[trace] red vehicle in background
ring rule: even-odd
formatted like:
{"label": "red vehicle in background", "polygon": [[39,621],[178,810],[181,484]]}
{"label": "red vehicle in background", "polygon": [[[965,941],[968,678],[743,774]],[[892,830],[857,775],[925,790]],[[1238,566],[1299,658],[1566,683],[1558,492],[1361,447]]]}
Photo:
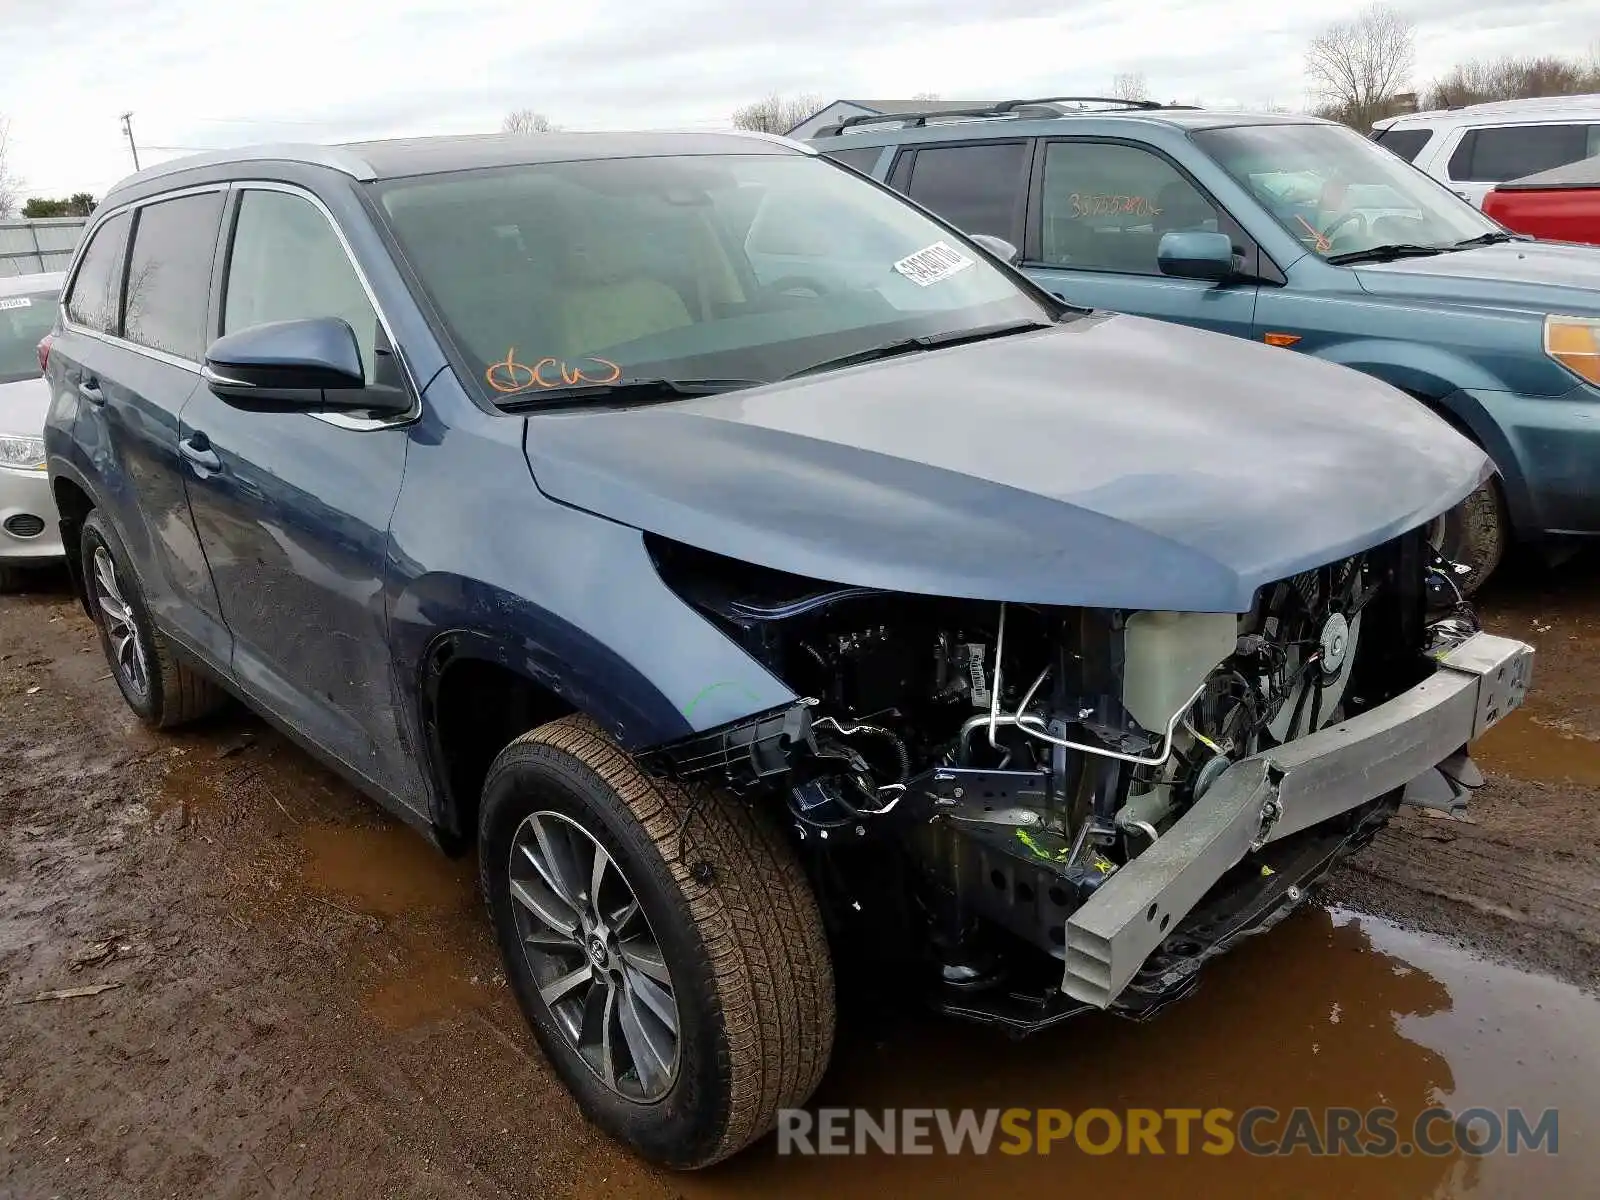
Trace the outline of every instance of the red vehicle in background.
{"label": "red vehicle in background", "polygon": [[1600,244],[1600,157],[1592,157],[1501,184],[1487,194],[1483,206],[1484,212],[1511,230],[1542,239]]}

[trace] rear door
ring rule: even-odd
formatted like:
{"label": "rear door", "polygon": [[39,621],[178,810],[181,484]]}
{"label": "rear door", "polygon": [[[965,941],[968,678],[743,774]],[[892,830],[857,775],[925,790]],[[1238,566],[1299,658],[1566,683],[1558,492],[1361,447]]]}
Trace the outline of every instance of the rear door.
{"label": "rear door", "polygon": [[1172,160],[1146,146],[1128,142],[1082,139],[1049,139],[1042,143],[1035,177],[1037,182],[1023,266],[1043,286],[1071,303],[1133,313],[1243,336],[1251,335],[1258,286],[1252,277],[1222,284],[1162,275],[1156,251],[1165,232],[1193,230],[1228,233],[1250,276],[1258,251],[1241,227]]}
{"label": "rear door", "polygon": [[[403,799],[418,792],[398,735],[382,581],[392,515],[406,458],[406,420],[247,411],[227,405],[202,384],[182,414],[181,443],[189,501],[233,642],[233,678],[257,702],[389,795]],[[366,285],[325,207],[310,193],[287,185],[236,183],[212,316],[212,332],[225,334],[273,321],[336,316],[355,331],[369,382],[405,383]]]}
{"label": "rear door", "polygon": [[890,179],[891,185],[966,233],[993,235],[1021,248],[1026,204],[1031,142],[1025,139],[948,143],[904,149],[895,161]]}
{"label": "rear door", "polygon": [[1600,122],[1549,122],[1536,124],[1489,126],[1462,130],[1445,163],[1445,182],[1458,193],[1480,207],[1493,186],[1600,154]]}
{"label": "rear door", "polygon": [[153,616],[170,634],[220,667],[228,661],[228,641],[208,569],[191,520],[178,467],[179,413],[198,385],[208,293],[224,195],[222,185],[149,201],[105,220],[96,230],[66,295],[64,329],[50,351],[66,360],[65,383],[79,399],[75,438],[89,456],[100,503],[121,538]]}

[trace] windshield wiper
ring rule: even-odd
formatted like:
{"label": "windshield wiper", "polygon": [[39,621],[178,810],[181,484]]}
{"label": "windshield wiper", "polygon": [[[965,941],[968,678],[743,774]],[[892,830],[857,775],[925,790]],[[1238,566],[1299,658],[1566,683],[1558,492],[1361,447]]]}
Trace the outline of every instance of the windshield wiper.
{"label": "windshield wiper", "polygon": [[767,381],[748,379],[688,379],[643,378],[619,380],[607,383],[587,383],[543,389],[537,387],[509,394],[495,403],[504,411],[544,410],[592,402],[609,406],[648,404],[685,398],[716,395],[762,385]]}
{"label": "windshield wiper", "polygon": [[1525,235],[1519,235],[1501,230],[1493,230],[1477,236],[1459,241],[1453,244],[1453,248],[1461,249],[1501,243],[1516,240],[1533,240]]}
{"label": "windshield wiper", "polygon": [[848,354],[814,363],[784,378],[794,378],[833,369],[839,369],[909,353],[1006,336],[1029,331],[1052,328],[1052,324],[1036,321],[1019,321],[944,333],[899,339]]}
{"label": "windshield wiper", "polygon": [[1391,261],[1399,258],[1437,255],[1456,248],[1452,246],[1434,246],[1405,243],[1392,243],[1325,256],[1324,262],[1336,265],[1375,261]]}

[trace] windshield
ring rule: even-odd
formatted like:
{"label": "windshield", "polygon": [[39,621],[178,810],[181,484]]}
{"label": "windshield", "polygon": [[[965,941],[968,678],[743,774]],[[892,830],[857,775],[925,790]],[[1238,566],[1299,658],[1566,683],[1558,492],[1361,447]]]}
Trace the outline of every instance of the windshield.
{"label": "windshield", "polygon": [[56,314],[57,296],[53,291],[26,295],[0,295],[0,385],[40,376],[37,344],[53,327]]}
{"label": "windshield", "polygon": [[1268,209],[1276,219],[1308,249],[1325,258],[1398,245],[1448,249],[1461,242],[1498,232],[1500,227],[1437,182],[1374,143],[1343,126],[1286,124],[1226,128],[1196,132],[1193,139]]}
{"label": "windshield", "polygon": [[521,398],[559,389],[642,379],[769,381],[904,338],[933,338],[968,330],[1050,321],[1054,314],[966,243],[899,199],[839,167],[806,154],[742,154],[562,162],[403,179],[379,187],[387,219],[475,380],[491,399]]}

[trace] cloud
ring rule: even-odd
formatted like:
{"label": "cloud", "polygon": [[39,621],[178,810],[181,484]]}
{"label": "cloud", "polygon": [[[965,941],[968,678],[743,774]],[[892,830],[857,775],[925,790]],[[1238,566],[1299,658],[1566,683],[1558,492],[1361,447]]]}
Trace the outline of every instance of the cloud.
{"label": "cloud", "polygon": [[[13,166],[33,193],[102,192],[132,167],[117,117],[131,109],[146,164],[180,152],[171,147],[209,148],[269,141],[322,141],[494,129],[509,109],[531,106],[571,129],[724,125],[733,108],[770,91],[813,92],[824,98],[904,96],[931,90],[952,98],[1103,92],[1117,71],[1143,71],[1156,97],[1219,104],[1303,106],[1305,44],[1335,10],[1236,0],[1080,0],[1055,12],[1033,0],[859,0],[849,5],[797,0],[638,0],[604,7],[537,0],[277,0],[271,5],[217,5],[211,0],[56,0],[48,6],[6,0],[6,37],[0,51],[0,111],[11,118]],[[1590,0],[1416,0],[1404,6],[1419,22],[1419,84],[1466,58],[1511,53],[1570,52],[1600,37]]]}

